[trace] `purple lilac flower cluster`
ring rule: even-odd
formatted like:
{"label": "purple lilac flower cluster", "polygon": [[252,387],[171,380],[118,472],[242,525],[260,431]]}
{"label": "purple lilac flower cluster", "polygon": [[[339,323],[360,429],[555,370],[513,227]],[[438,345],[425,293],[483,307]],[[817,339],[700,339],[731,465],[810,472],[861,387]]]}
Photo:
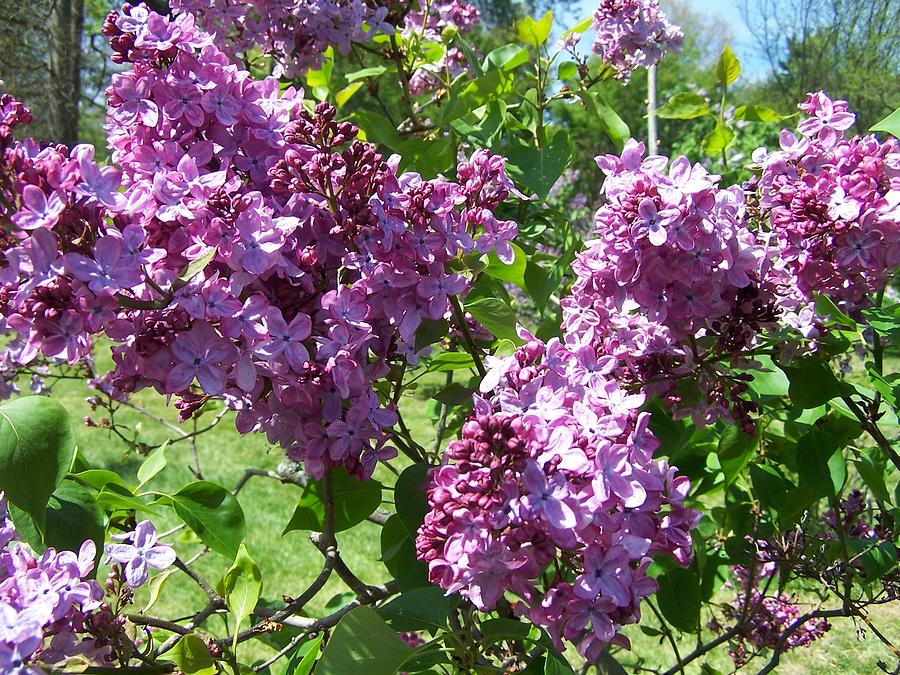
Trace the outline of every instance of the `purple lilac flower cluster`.
{"label": "purple lilac flower cluster", "polygon": [[[403,34],[407,41],[441,42],[444,31],[451,29],[461,34],[469,33],[480,20],[480,14],[475,6],[462,0],[441,0],[433,2],[420,2],[421,8],[408,13],[404,19]],[[409,84],[411,93],[417,95],[438,88],[443,81],[454,78],[465,71],[468,62],[464,53],[458,47],[450,45],[440,59],[422,66],[413,72]]]}
{"label": "purple lilac flower cluster", "polygon": [[275,2],[268,0],[233,0],[229,2],[218,0],[173,0],[171,4],[174,10],[196,18],[206,31],[215,34],[215,44],[232,58],[247,57],[255,47],[261,49],[263,54],[274,58],[274,76],[293,78],[321,65],[325,51],[331,46],[344,54],[349,53],[352,42],[365,40],[378,33],[394,34],[394,26],[387,22],[389,8],[383,3],[366,0],[286,0]]}
{"label": "purple lilac flower cluster", "polygon": [[659,61],[667,51],[680,49],[683,33],[679,27],[671,24],[661,9],[658,0],[601,0],[595,12],[592,27],[598,32],[592,50],[614,69],[617,78],[627,82],[635,69],[652,65]]}
{"label": "purple lilac flower cluster", "polygon": [[461,439],[450,444],[446,463],[433,471],[428,493],[430,509],[416,541],[418,557],[428,563],[430,580],[451,592],[460,592],[482,610],[492,610],[506,592],[518,597],[514,610],[548,631],[559,650],[571,641],[586,658],[594,660],[610,641],[626,644],[618,629],[640,618],[640,600],[656,591],[656,582],[646,574],[652,555],[668,555],[685,566],[691,558],[691,531],[701,514],[682,505],[690,484],[664,462],[651,459],[658,442],[648,428],[649,413],[638,413],[645,396],[625,391],[613,377],[615,359],[598,352],[592,345],[569,345],[554,339],[546,344],[520,330],[526,344],[509,357],[490,357],[488,374],[480,387],[486,398],[476,397],[475,414],[463,426]]}
{"label": "purple lilac flower cluster", "polygon": [[[734,605],[725,607],[724,614],[726,620],[736,622],[743,621],[741,630],[729,644],[729,653],[737,669],[745,666],[754,653],[762,649],[772,649],[778,646],[786,631],[801,615],[800,607],[785,594],[779,591],[764,596],[756,587],[748,593],[739,593]],[[832,625],[824,618],[811,618],[796,628],[786,637],[783,647],[784,651],[811,644],[815,640],[822,638]],[[750,607],[747,617],[743,617],[745,602],[749,603]]]}
{"label": "purple lilac flower cluster", "polygon": [[94,566],[95,546],[91,540],[84,542],[78,553],[48,549],[40,557],[26,544],[18,540],[17,532],[8,515],[6,502],[0,492],[0,672],[34,675],[45,672],[39,664],[59,665],[76,656],[105,664],[108,650],[89,634],[91,614],[101,607],[103,592],[99,585],[88,577]]}
{"label": "purple lilac flower cluster", "polygon": [[[595,345],[600,351],[617,359],[620,380],[642,385],[647,394],[663,397],[679,416],[691,414],[699,425],[721,418],[736,420],[752,432],[751,404],[739,398],[747,384],[729,380],[706,360],[713,353],[739,357],[762,327],[775,324],[775,301],[770,287],[760,281],[760,267],[765,251],[747,225],[743,191],[739,187],[719,188],[719,178],[681,156],[670,162],[663,156],[643,157],[644,145],[629,140],[620,156],[610,155],[596,158],[606,177],[602,189],[607,202],[595,213],[595,238],[572,265],[577,276],[570,295],[562,300],[565,330],[571,343]],[[679,398],[676,382],[694,373],[707,400],[685,402]]]}
{"label": "purple lilac flower cluster", "polygon": [[770,246],[777,249],[777,260],[768,273],[779,286],[780,304],[785,313],[785,320],[810,338],[819,333],[813,306],[813,293],[824,293],[852,315],[864,306],[866,296],[882,287],[890,270],[900,264],[900,146],[894,137],[881,142],[873,135],[849,138],[845,135],[856,119],[844,101],[832,101],[821,91],[810,95],[799,107],[808,116],[797,126],[798,136],[786,130],[781,134],[780,149],[767,154],[761,150],[753,157],[763,167],[758,186],[761,220],[772,229]]}
{"label": "purple lilac flower cluster", "polygon": [[96,166],[90,147],[40,149],[27,143],[16,146],[10,167],[21,198],[3,277],[3,312],[10,327],[26,340],[23,362],[39,354],[75,362],[90,352],[92,335],[104,333],[113,340],[115,369],[96,385],[119,399],[148,385],[175,399],[184,417],[189,417],[210,397],[220,397],[237,413],[237,427],[243,433],[259,428],[319,477],[327,466],[343,465],[360,476],[370,475],[378,458],[392,456],[386,431],[397,419],[393,407],[382,403],[371,386],[397,362],[414,357],[414,334],[424,319],[442,319],[449,311],[449,298],[468,289],[465,277],[447,271],[447,262],[463,253],[496,250],[501,259],[511,261],[516,224],[495,219],[493,211],[515,189],[505,172],[505,160],[482,149],[457,167],[457,182],[397,173],[398,156],[385,160],[368,144],[357,141],[357,127],[335,121],[335,109],[323,103],[310,113],[293,87],[282,92],[275,77],[257,81],[229,61],[184,14],[170,20],[137,7],[109,17],[104,30],[131,70],[116,74],[109,89],[108,135],[116,168]]}

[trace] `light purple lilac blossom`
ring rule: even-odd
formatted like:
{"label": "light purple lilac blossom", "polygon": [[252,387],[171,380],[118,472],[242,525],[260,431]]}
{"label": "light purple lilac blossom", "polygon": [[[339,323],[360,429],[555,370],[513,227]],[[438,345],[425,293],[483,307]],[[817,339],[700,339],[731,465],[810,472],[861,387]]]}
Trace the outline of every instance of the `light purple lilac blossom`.
{"label": "light purple lilac blossom", "polygon": [[661,9],[658,0],[601,0],[594,14],[592,27],[597,33],[592,50],[612,67],[617,78],[627,82],[635,69],[642,67],[646,68],[658,62],[667,51],[680,49],[683,33],[679,27],[671,24]]}
{"label": "light purple lilac blossom", "polygon": [[26,544],[19,540],[15,527],[9,517],[6,502],[0,492],[0,671],[13,675],[36,675],[44,673],[42,665],[59,667],[73,657],[81,657],[105,665],[109,650],[89,634],[91,614],[100,607],[104,592],[89,575],[93,569],[96,548],[92,540],[85,541],[78,552],[47,550],[39,556]]}
{"label": "light purple lilac blossom", "polygon": [[[479,149],[456,167],[456,181],[397,172],[400,157],[383,158],[325,103],[306,111],[299,92],[271,77],[257,82],[227,58],[184,12],[172,18],[155,15],[140,4],[109,15],[103,27],[119,60],[130,68],[113,76],[108,92],[108,131],[113,167],[98,168],[89,146],[37,148],[34,144],[1,137],[11,204],[21,204],[12,217],[20,226],[4,247],[8,264],[2,271],[5,322],[23,341],[17,360],[64,359],[72,364],[89,356],[95,335],[104,334],[113,341],[114,370],[94,384],[119,400],[147,386],[174,398],[183,418],[191,417],[209,397],[219,397],[235,412],[240,433],[260,430],[318,477],[330,466],[343,465],[360,477],[371,475],[377,460],[395,455],[387,431],[397,421],[393,404],[381,401],[371,385],[397,364],[416,359],[415,333],[423,321],[449,317],[449,297],[466,293],[469,281],[446,265],[462,253],[496,251],[501,259],[511,261],[516,223],[495,218],[494,211],[514,190],[503,158]],[[10,126],[26,114],[9,99],[3,110]],[[208,261],[188,279],[178,279],[193,261]]]}
{"label": "light purple lilac blossom", "polygon": [[176,553],[172,547],[159,542],[155,527],[151,521],[145,520],[137,524],[133,531],[122,534],[112,535],[112,538],[128,543],[111,543],[106,545],[105,549],[110,561],[116,562],[124,566],[125,578],[128,585],[133,588],[141,586],[148,580],[150,567],[163,570],[171,566],[176,561]]}

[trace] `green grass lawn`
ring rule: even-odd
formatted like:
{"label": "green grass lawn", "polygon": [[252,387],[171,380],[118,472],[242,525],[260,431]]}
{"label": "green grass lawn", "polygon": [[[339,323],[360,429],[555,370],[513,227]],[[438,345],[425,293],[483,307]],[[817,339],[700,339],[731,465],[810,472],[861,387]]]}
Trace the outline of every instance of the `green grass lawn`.
{"label": "green grass lawn", "polygon": [[[298,595],[321,570],[321,556],[302,531],[281,535],[301,494],[299,487],[264,478],[253,478],[238,496],[248,524],[247,547],[264,574],[263,597],[279,602],[282,594]],[[784,657],[777,673],[819,673],[839,670],[845,673],[877,673],[876,661],[882,659],[891,664],[890,653],[865,626],[840,618],[826,637],[809,648],[796,649]],[[196,450],[204,477],[231,489],[249,467],[276,470],[283,457],[280,449],[269,445],[260,433],[241,437],[234,429],[232,416],[228,414],[216,428],[196,438]],[[143,458],[130,451],[126,443],[105,429],[89,428],[80,422],[85,415],[94,415],[84,399],[89,393],[80,381],[62,380],[54,386],[53,397],[67,408],[74,422],[80,451],[95,467],[113,470],[129,482],[136,485],[136,472]],[[366,583],[383,583],[390,575],[379,559],[379,526],[366,521],[350,531],[338,534],[339,547],[349,567]],[[425,377],[416,392],[402,398],[401,409],[415,439],[430,450],[434,444],[434,427],[426,412],[426,399],[444,383],[442,374]],[[205,597],[194,584],[178,573],[168,580],[152,613],[168,618],[187,616],[204,604]],[[195,479],[190,470],[195,457],[189,443],[180,440],[167,449],[168,467],[145,488],[171,494]],[[644,634],[635,626],[624,630],[633,642],[633,653],[649,668],[673,662],[669,644]],[[116,417],[117,424],[133,428],[139,424],[141,439],[152,444],[176,435],[158,423],[134,411],[123,409]],[[305,609],[310,616],[324,613],[330,600],[341,601],[348,590],[335,576]],[[891,640],[900,644],[900,607],[886,606],[871,614],[877,626]],[[175,424],[178,414],[152,391],[136,395],[132,402]],[[222,557],[208,553],[195,566],[209,581],[218,582],[228,565]],[[171,538],[184,559],[201,549],[198,540],[182,531]],[[240,647],[241,661],[250,661],[273,653],[267,646],[254,639]],[[724,647],[710,654],[704,663],[722,672],[731,672],[730,660]],[[395,474],[381,466],[375,477],[392,486]],[[678,641],[682,655],[693,650],[692,637]],[[705,659],[699,659],[686,672],[700,674]],[[136,608],[142,607],[148,597],[146,587],[138,594]],[[658,626],[649,609],[643,615],[647,626]],[[157,520],[160,530],[175,524],[177,520]],[[100,373],[108,364],[108,359],[99,358]],[[208,627],[216,631],[224,630],[224,625],[213,623]],[[402,457],[394,463],[398,470],[405,466]]]}

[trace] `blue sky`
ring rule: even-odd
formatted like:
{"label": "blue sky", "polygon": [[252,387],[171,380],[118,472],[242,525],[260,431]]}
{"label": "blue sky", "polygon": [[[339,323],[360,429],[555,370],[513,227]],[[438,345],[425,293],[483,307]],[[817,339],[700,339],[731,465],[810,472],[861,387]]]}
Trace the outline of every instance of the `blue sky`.
{"label": "blue sky", "polygon": [[[718,16],[729,24],[734,38],[732,49],[741,61],[745,76],[752,78],[763,78],[769,72],[768,64],[761,56],[755,47],[748,28],[741,17],[738,2],[734,0],[688,0],[688,4],[697,11],[705,14]],[[586,16],[592,13],[597,3],[593,0],[581,0],[582,11],[581,15]]]}

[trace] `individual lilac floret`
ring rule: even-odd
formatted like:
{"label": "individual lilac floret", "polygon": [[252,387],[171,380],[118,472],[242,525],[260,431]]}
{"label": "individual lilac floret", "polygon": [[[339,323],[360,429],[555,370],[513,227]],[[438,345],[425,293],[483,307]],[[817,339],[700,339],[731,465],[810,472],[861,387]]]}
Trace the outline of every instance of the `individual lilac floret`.
{"label": "individual lilac floret", "polygon": [[658,62],[667,51],[680,49],[683,33],[679,27],[671,24],[660,8],[658,0],[601,0],[594,15],[593,28],[598,32],[592,50],[614,69],[616,78],[627,82],[632,72],[639,67],[648,67]]}
{"label": "individual lilac floret", "polygon": [[168,568],[175,562],[176,554],[171,546],[159,543],[154,525],[148,520],[144,520],[137,525],[134,531],[120,535],[111,535],[116,539],[132,543],[112,544],[107,544],[105,549],[110,560],[124,565],[127,584],[133,588],[137,588],[145,583],[148,578],[150,566],[162,570]]}

